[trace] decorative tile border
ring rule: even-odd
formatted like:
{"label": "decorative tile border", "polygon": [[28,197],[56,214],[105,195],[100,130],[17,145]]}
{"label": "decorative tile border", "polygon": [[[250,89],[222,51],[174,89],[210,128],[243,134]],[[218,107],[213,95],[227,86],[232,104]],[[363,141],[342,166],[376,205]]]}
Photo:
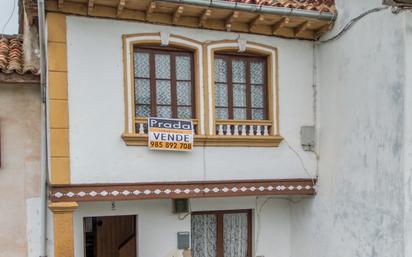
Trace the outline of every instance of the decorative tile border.
{"label": "decorative tile border", "polygon": [[56,185],[52,186],[50,199],[54,202],[71,201],[102,201],[125,200],[154,199],[200,198],[205,197],[255,196],[264,195],[314,195],[316,192],[316,179],[291,179],[286,180],[255,180],[233,181],[180,182],[154,183],[118,184],[94,184]]}

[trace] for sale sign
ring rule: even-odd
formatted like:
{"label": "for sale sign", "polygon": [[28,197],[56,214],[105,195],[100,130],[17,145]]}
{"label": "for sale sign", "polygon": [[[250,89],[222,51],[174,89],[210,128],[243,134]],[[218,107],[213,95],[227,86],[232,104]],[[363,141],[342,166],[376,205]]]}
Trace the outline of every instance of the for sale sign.
{"label": "for sale sign", "polygon": [[149,139],[148,144],[149,148],[153,150],[185,151],[191,151],[193,147],[193,124],[191,120],[168,119],[158,118],[148,118],[148,135]]}

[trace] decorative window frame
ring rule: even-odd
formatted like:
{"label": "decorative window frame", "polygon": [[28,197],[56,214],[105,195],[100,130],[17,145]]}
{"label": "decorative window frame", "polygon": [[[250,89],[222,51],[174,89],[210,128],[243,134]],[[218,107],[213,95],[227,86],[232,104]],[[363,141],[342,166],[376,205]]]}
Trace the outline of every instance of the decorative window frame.
{"label": "decorative window frame", "polygon": [[139,34],[122,35],[123,47],[124,79],[125,125],[124,123],[125,128],[122,137],[127,145],[147,145],[147,134],[143,135],[136,130],[136,123],[140,120],[135,116],[134,89],[134,78],[133,74],[134,70],[133,61],[134,47],[142,45],[172,46],[193,51],[195,79],[195,115],[196,119],[193,119],[194,123],[197,124],[198,136],[202,137],[205,133],[204,126],[204,109],[203,70],[199,68],[202,67],[203,59],[203,46],[201,42],[181,36],[167,33],[141,33]]}
{"label": "decorative window frame", "polygon": [[[280,136],[279,125],[279,105],[278,52],[277,48],[272,47],[257,43],[240,40],[229,40],[211,41],[204,43],[178,35],[160,32],[162,33],[146,33],[122,35],[123,47],[125,121],[122,137],[126,145],[137,146],[147,146],[148,135],[136,130],[136,122],[146,122],[135,117],[134,96],[133,55],[135,46],[144,45],[172,46],[194,51],[195,91],[196,119],[192,120],[197,126],[197,133],[194,139],[195,146],[247,147],[251,146],[264,147],[277,147],[284,138]],[[267,81],[268,121],[247,121],[249,125],[259,127],[261,135],[252,135],[240,134],[230,135],[216,134],[214,83],[214,54],[220,51],[236,51],[257,54],[267,57]],[[244,125],[246,121],[235,121],[224,121],[223,126],[234,126],[239,127]],[[263,133],[260,127],[271,128]]]}
{"label": "decorative window frame", "polygon": [[[205,94],[208,98],[204,100],[207,104],[206,119],[205,127],[210,139],[218,137],[222,143],[250,146],[258,145],[259,146],[278,146],[283,139],[280,135],[279,122],[279,86],[278,63],[278,49],[276,48],[257,43],[241,40],[221,40],[209,42],[205,45],[204,54],[206,62],[207,72],[205,78],[207,84],[205,87]],[[267,57],[267,98],[268,121],[254,121],[250,124],[261,125],[271,126],[267,136],[248,136],[238,137],[231,135],[230,136],[216,135],[215,103],[214,84],[214,59],[217,52],[223,52],[226,51],[235,51],[256,54]],[[242,126],[245,121],[241,121],[233,120],[233,122],[222,122],[223,125],[230,124],[234,126]]]}

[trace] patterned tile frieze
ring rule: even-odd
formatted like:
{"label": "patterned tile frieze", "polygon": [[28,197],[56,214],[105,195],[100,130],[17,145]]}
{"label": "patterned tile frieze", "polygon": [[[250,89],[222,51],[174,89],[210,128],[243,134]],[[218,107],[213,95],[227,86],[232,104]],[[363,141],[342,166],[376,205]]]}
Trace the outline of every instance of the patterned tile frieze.
{"label": "patterned tile frieze", "polygon": [[149,199],[165,199],[188,198],[213,197],[238,196],[278,195],[314,195],[316,187],[316,180],[308,179],[297,179],[295,180],[258,180],[236,181],[218,181],[196,182],[158,183],[115,184],[87,184],[53,186],[50,197],[52,201],[95,201],[126,200]]}

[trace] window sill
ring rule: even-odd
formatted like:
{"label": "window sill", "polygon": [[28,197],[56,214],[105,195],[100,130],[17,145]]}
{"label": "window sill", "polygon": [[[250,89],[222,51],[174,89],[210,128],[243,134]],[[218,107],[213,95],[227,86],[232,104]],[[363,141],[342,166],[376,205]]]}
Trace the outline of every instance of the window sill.
{"label": "window sill", "polygon": [[[195,146],[218,147],[278,147],[282,141],[283,137],[279,135],[271,136],[221,136],[217,135],[213,136],[195,135],[194,144]],[[123,133],[122,138],[125,142],[127,146],[148,146],[148,135],[131,134]]]}

